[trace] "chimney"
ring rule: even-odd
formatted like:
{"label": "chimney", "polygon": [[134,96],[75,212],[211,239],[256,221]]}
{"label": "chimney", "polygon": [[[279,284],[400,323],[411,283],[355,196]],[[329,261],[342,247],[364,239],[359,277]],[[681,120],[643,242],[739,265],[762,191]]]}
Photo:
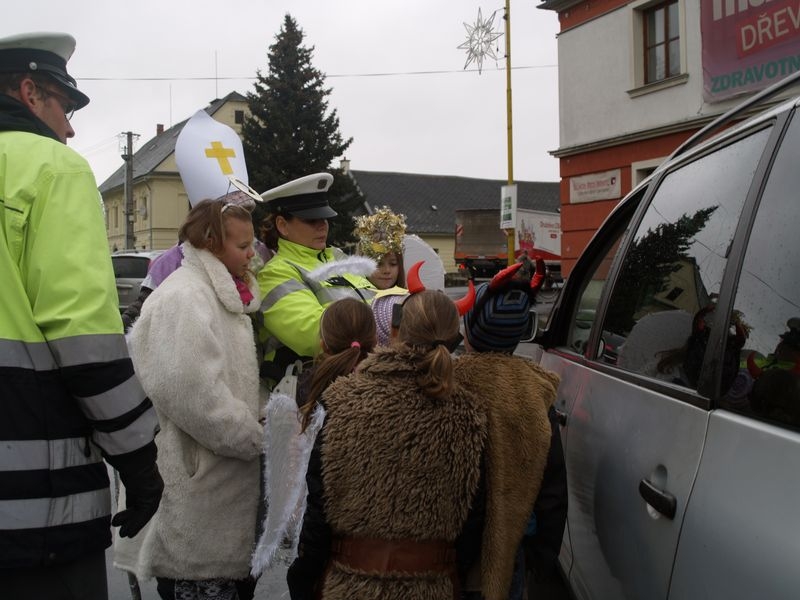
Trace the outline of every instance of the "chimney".
{"label": "chimney", "polygon": [[340,161],[340,169],[342,170],[343,174],[349,174],[350,170],[350,160],[346,159],[346,157],[343,157]]}
{"label": "chimney", "polygon": [[163,134],[164,130],[164,124],[158,123],[156,129],[156,135],[159,135]]}

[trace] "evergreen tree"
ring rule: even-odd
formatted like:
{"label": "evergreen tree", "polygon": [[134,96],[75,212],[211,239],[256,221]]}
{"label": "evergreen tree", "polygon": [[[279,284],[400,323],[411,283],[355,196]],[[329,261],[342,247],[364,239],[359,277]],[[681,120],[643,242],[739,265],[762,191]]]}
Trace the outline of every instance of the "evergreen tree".
{"label": "evergreen tree", "polygon": [[352,138],[344,139],[339,130],[339,120],[335,109],[329,110],[328,100],[331,90],[324,86],[324,75],[312,65],[313,48],[303,46],[304,34],[290,14],[286,14],[282,27],[269,49],[268,59],[269,69],[265,76],[258,70],[255,91],[247,94],[248,104],[251,115],[244,120],[242,131],[244,148],[251,186],[261,192],[302,176],[323,171],[331,172],[335,179],[329,193],[330,204],[340,215],[332,221],[330,244],[339,245],[352,241],[352,213],[362,204],[358,191],[351,178],[340,170],[331,167],[335,158],[342,156],[352,142]]}
{"label": "evergreen tree", "polygon": [[695,263],[689,251],[697,233],[703,229],[711,216],[718,207],[717,205],[698,210],[692,215],[685,214],[673,222],[660,223],[654,229],[650,228],[632,242],[619,275],[609,307],[605,328],[621,335],[627,335],[635,323],[634,314],[636,308],[644,305],[646,301],[667,288],[671,274],[679,270],[682,262]]}

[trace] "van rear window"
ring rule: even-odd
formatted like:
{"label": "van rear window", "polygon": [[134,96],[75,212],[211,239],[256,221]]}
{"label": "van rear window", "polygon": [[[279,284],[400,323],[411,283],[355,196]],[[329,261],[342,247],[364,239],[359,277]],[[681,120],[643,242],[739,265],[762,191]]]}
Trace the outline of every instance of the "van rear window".
{"label": "van rear window", "polygon": [[112,257],[115,278],[136,278],[143,279],[147,274],[150,260],[146,257]]}

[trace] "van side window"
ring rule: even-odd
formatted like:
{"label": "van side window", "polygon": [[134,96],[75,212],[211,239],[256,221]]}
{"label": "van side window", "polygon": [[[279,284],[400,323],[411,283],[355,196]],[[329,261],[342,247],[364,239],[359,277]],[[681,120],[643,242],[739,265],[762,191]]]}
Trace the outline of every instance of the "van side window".
{"label": "van side window", "polygon": [[[769,135],[768,127],[675,169],[664,178],[634,235],[614,285],[603,324],[603,340],[619,347],[617,354],[603,353],[599,360],[616,365],[621,368],[692,389],[696,387],[714,314],[715,301],[726,265],[728,252],[756,167]],[[735,376],[738,365],[735,355],[729,377]]]}
{"label": "van side window", "polygon": [[[612,262],[617,253],[624,228],[621,228],[618,234],[608,241],[608,250],[602,254],[598,253],[599,258],[592,267],[592,275],[584,278],[584,286],[570,325],[567,343],[569,348],[581,354],[585,353],[587,343],[595,318],[597,308],[603,288],[607,279]],[[607,346],[607,351],[614,352],[614,347]]]}
{"label": "van side window", "polygon": [[800,154],[800,118],[795,114],[770,172],[750,236],[734,302],[734,314],[741,322],[746,334],[746,341],[740,353],[740,368],[736,379],[727,389],[723,388],[722,407],[794,427],[800,427],[800,244],[797,239],[800,234],[800,199],[796,185],[797,158]]}

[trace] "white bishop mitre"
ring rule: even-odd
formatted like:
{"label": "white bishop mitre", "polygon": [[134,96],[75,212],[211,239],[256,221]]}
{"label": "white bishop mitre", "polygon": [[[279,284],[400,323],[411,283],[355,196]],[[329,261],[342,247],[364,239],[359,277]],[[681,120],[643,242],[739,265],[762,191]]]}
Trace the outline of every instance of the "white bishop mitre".
{"label": "white bishop mitre", "polygon": [[203,199],[214,199],[234,190],[231,177],[248,185],[248,176],[241,139],[232,128],[215,120],[203,110],[198,110],[187,122],[178,137],[175,148],[175,160],[192,208]]}

